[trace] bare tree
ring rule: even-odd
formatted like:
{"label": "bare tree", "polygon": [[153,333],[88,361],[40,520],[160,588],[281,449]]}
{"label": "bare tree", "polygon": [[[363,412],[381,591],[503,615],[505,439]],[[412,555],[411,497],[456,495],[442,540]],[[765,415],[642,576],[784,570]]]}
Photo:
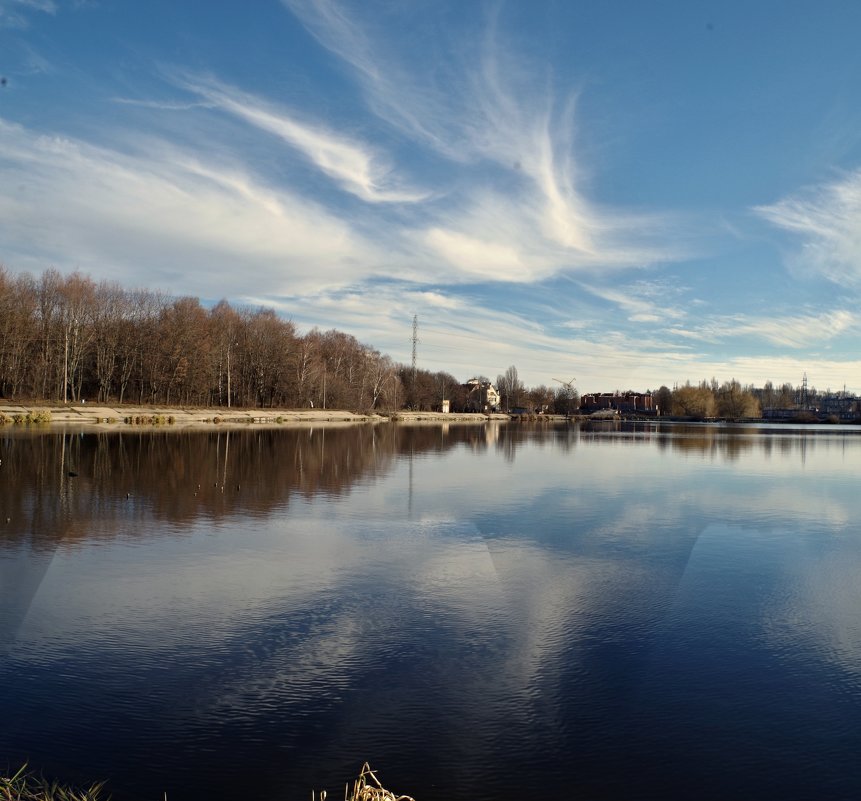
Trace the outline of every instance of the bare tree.
{"label": "bare tree", "polygon": [[733,379],[724,383],[719,389],[716,396],[718,414],[729,419],[738,419],[744,417],[759,417],[761,412],[759,402],[750,389],[743,388],[737,380]]}
{"label": "bare tree", "polygon": [[13,279],[0,265],[0,396],[13,396],[21,392],[28,375],[28,369],[33,361],[31,353],[37,306],[35,285],[30,276],[21,276]]}
{"label": "bare tree", "polygon": [[520,406],[522,402],[522,396],[525,390],[523,383],[520,380],[516,366],[512,365],[507,368],[504,374],[500,374],[497,378],[497,388],[503,400],[502,407],[509,410]]}

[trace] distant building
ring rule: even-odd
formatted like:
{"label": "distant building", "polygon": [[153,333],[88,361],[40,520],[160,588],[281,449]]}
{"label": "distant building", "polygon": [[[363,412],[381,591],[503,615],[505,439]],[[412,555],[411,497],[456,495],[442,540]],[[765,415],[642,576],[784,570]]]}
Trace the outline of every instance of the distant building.
{"label": "distant building", "polygon": [[466,407],[468,411],[477,412],[496,412],[500,404],[500,395],[496,389],[490,381],[484,381],[478,378],[474,378],[466,382],[464,386],[466,393]]}
{"label": "distant building", "polygon": [[861,410],[858,398],[842,393],[836,394],[829,394],[819,400],[818,405],[820,414],[826,417],[835,416],[842,420],[852,420],[858,417]]}
{"label": "distant building", "polygon": [[641,393],[630,391],[622,393],[618,392],[612,393],[594,393],[581,396],[580,405],[581,412],[589,414],[605,410],[612,410],[622,414],[654,415],[657,413],[654,399],[651,393]]}
{"label": "distant building", "polygon": [[762,418],[768,420],[807,420],[815,418],[823,421],[833,417],[845,421],[857,420],[861,415],[861,399],[841,392],[826,395],[808,399],[806,403],[800,403],[790,407],[767,407],[762,409]]}
{"label": "distant building", "polygon": [[762,418],[766,420],[792,420],[798,417],[802,412],[796,408],[783,408],[771,407],[762,409]]}

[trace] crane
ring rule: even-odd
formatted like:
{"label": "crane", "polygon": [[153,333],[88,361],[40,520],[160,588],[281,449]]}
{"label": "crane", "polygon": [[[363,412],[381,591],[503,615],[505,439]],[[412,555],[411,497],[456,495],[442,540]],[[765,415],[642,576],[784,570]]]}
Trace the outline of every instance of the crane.
{"label": "crane", "polygon": [[577,377],[572,377],[570,381],[565,381],[555,378],[552,379],[560,384],[567,389],[567,413],[569,417],[571,413],[571,404],[575,392],[574,385]]}

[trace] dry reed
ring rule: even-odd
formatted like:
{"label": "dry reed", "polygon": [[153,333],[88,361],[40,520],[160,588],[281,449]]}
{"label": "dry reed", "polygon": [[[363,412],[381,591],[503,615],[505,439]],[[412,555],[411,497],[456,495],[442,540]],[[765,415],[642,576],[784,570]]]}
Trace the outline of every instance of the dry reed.
{"label": "dry reed", "polygon": [[[398,795],[384,788],[367,762],[365,762],[359,776],[354,782],[351,793],[349,783],[345,787],[345,801],[415,801],[412,797],[404,795]],[[321,791],[317,796],[312,790],[312,801],[326,801],[326,791]]]}
{"label": "dry reed", "polygon": [[[103,784],[95,784],[85,789],[70,788],[34,775],[26,771],[25,764],[17,773],[10,777],[0,776],[0,801],[100,801],[104,800]],[[398,795],[383,787],[374,772],[366,761],[351,790],[349,783],[345,786],[345,801],[415,801],[412,797],[405,795]],[[312,791],[312,801],[325,801],[327,795],[325,790],[317,794]]]}
{"label": "dry reed", "polygon": [[0,776],[0,801],[99,801],[102,797],[103,784],[95,784],[86,789],[79,789],[67,787],[27,773],[25,764],[17,773],[10,777]]}

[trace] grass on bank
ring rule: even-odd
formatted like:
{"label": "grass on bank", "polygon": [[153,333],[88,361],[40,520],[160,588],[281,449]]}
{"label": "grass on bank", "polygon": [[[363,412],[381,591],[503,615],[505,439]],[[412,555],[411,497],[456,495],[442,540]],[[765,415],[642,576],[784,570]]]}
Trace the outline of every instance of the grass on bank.
{"label": "grass on bank", "polygon": [[25,764],[16,774],[11,777],[0,776],[0,801],[99,801],[104,798],[103,791],[103,783],[95,784],[86,789],[70,788],[28,773]]}
{"label": "grass on bank", "polygon": [[12,424],[19,425],[44,424],[50,423],[52,419],[50,410],[30,411],[26,415],[22,414],[15,414],[10,416],[0,412],[0,425]]}
{"label": "grass on bank", "polygon": [[[0,801],[105,801],[104,783],[94,784],[85,790],[67,787],[27,772],[25,764],[13,777],[0,776]],[[359,776],[353,783],[352,793],[348,784],[345,788],[345,801],[415,801],[410,796],[398,795],[384,788],[367,762],[363,766]],[[326,801],[326,790],[316,794],[312,790],[312,801]]]}

